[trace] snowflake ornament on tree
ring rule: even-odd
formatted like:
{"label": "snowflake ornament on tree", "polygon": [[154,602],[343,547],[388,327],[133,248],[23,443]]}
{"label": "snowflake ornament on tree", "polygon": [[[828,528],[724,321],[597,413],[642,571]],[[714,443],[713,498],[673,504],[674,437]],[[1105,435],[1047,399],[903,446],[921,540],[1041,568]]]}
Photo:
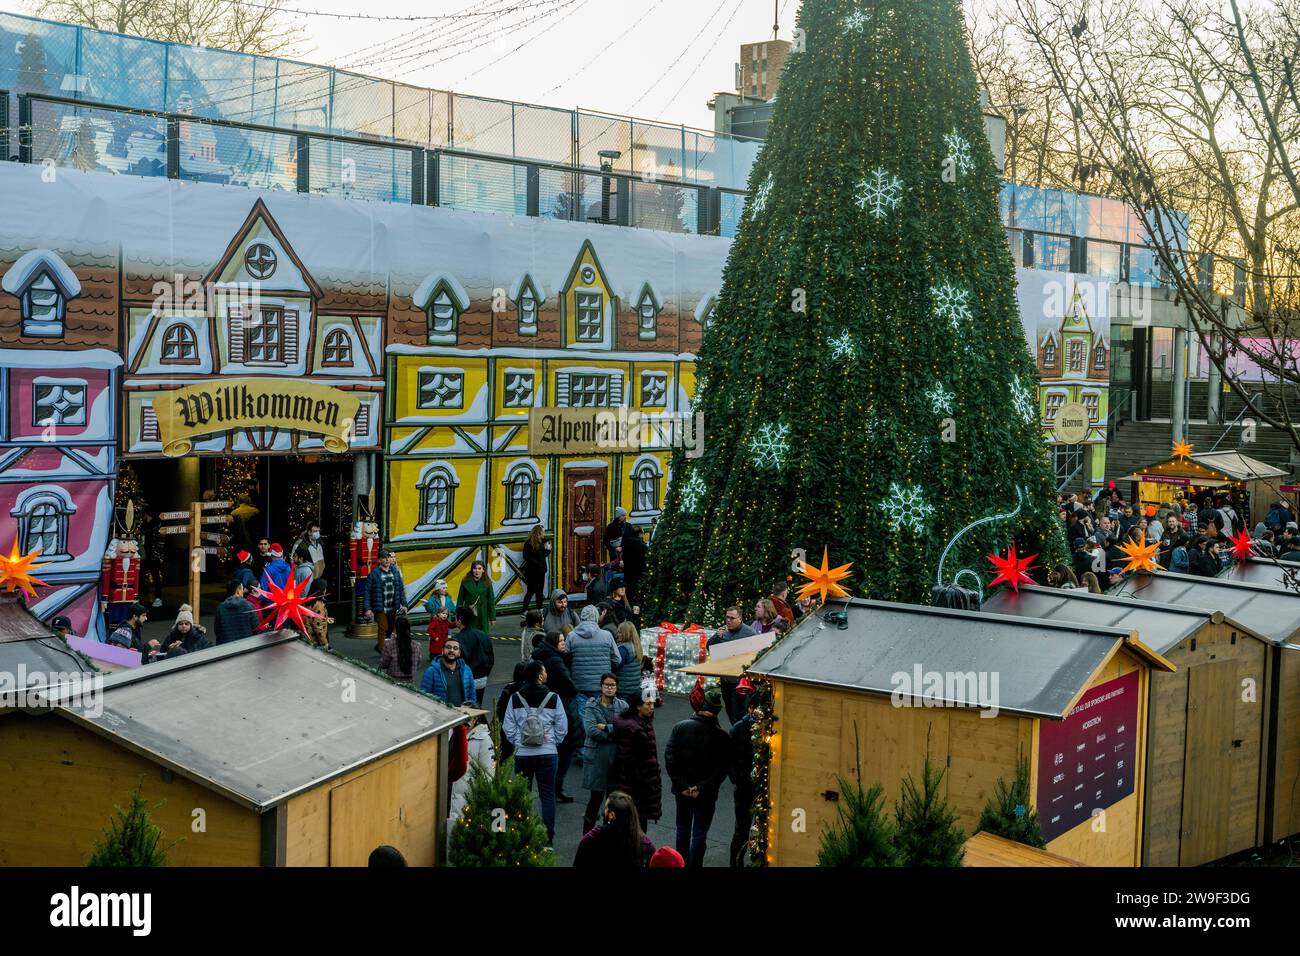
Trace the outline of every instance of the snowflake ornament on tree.
{"label": "snowflake ornament on tree", "polygon": [[878,219],[884,218],[890,210],[899,205],[903,187],[902,180],[882,168],[878,167],[859,182],[856,195],[856,201],[859,207]]}
{"label": "snowflake ornament on tree", "polygon": [[871,18],[871,13],[867,11],[857,10],[847,16],[842,22],[845,32],[855,32],[860,34],[864,33],[867,26]]}
{"label": "snowflake ornament on tree", "polygon": [[925,393],[927,398],[931,403],[933,411],[937,413],[952,413],[953,393],[947,390],[941,382],[937,382]]}
{"label": "snowflake ornament on tree", "polygon": [[954,129],[944,136],[944,142],[948,151],[948,155],[961,173],[968,173],[973,169],[974,163],[969,142]]}
{"label": "snowflake ornament on tree", "polygon": [[698,471],[693,471],[691,475],[682,486],[681,501],[683,510],[688,513],[695,513],[705,490],[704,482]]}
{"label": "snowflake ornament on tree", "polygon": [[1029,423],[1033,420],[1035,409],[1035,404],[1029,389],[1024,386],[1020,380],[1016,378],[1011,385],[1011,398],[1013,407],[1024,422]]}
{"label": "snowflake ornament on tree", "polygon": [[784,467],[789,450],[789,426],[783,423],[763,423],[749,442],[752,459],[759,468],[780,469]]}
{"label": "snowflake ornament on tree", "polygon": [[934,304],[934,313],[936,317],[948,321],[955,331],[961,331],[962,323],[972,319],[969,301],[970,294],[968,290],[945,280],[940,284],[931,287],[931,294]]}
{"label": "snowflake ornament on tree", "polygon": [[854,358],[857,354],[857,347],[850,333],[845,331],[829,341],[829,350],[832,357],[837,359]]}
{"label": "snowflake ornament on tree", "polygon": [[890,526],[896,533],[905,525],[918,534],[923,532],[926,519],[934,513],[934,507],[925,502],[922,490],[909,482],[905,487],[894,481],[890,487],[890,496],[879,508],[889,515]]}
{"label": "snowflake ornament on tree", "polygon": [[771,174],[768,175],[760,186],[755,189],[753,196],[751,200],[752,211],[751,215],[756,216],[763,210],[773,187],[773,180]]}

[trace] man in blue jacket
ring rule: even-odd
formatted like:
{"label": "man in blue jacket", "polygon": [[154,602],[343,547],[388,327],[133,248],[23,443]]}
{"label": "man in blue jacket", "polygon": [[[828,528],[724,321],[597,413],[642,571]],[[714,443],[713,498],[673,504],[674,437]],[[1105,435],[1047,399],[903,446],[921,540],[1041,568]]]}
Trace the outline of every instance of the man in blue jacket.
{"label": "man in blue jacket", "polygon": [[376,652],[382,654],[385,639],[395,632],[398,610],[405,610],[405,584],[400,570],[396,565],[395,556],[390,549],[381,549],[378,563],[368,576],[363,593],[363,610],[367,618],[377,623]]}
{"label": "man in blue jacket", "polygon": [[274,542],[269,549],[270,558],[263,571],[260,584],[263,590],[269,590],[269,583],[274,583],[277,587],[284,588],[292,572],[290,566],[285,560],[282,546]]}
{"label": "man in blue jacket", "polygon": [[461,661],[461,649],[458,637],[454,634],[448,636],[444,644],[442,654],[431,662],[422,678],[420,688],[424,693],[429,693],[454,707],[466,704],[473,706],[476,702],[474,677],[470,667]]}

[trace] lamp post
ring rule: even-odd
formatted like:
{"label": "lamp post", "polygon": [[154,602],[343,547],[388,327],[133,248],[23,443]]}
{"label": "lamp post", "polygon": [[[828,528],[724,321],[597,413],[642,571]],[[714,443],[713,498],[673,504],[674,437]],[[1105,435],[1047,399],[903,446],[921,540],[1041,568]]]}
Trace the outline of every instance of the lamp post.
{"label": "lamp post", "polygon": [[609,212],[611,177],[613,170],[613,162],[621,157],[621,151],[613,149],[598,150],[602,174],[601,199],[601,222],[605,224],[610,223]]}

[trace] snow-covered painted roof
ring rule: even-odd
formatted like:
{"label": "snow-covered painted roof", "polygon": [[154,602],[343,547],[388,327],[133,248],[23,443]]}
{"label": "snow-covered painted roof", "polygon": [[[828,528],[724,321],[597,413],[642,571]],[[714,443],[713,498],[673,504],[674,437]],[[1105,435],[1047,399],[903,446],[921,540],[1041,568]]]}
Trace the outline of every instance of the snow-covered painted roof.
{"label": "snow-covered painted roof", "polygon": [[81,291],[81,284],[75,274],[57,253],[41,247],[30,251],[19,258],[0,280],[0,288],[13,295],[19,295],[40,271],[48,271],[59,285],[66,296],[70,298],[79,295]]}
{"label": "snow-covered painted roof", "polygon": [[6,221],[23,224],[20,235],[25,244],[45,246],[110,239],[121,244],[125,283],[144,283],[145,292],[156,275],[169,282],[176,272],[199,280],[221,260],[259,198],[321,288],[391,289],[394,296],[418,298],[424,284],[445,276],[456,280],[447,284],[476,301],[490,301],[493,291],[517,280],[523,263],[540,291],[562,289],[587,239],[592,242],[612,289],[640,288],[648,280],[665,301],[689,315],[719,289],[731,239],[526,217],[495,216],[446,208],[382,202],[358,202],[339,197],[201,183],[180,183],[158,177],[116,176],[62,169],[55,183],[41,183],[39,166],[0,163],[0,194],[6,197]]}
{"label": "snow-covered painted roof", "polygon": [[118,353],[105,349],[52,350],[40,349],[0,349],[0,368],[62,368],[66,370],[74,368],[116,368],[123,365],[122,357]]}
{"label": "snow-covered painted roof", "polygon": [[459,310],[463,311],[468,309],[471,303],[470,298],[461,284],[453,275],[445,272],[434,272],[425,277],[412,295],[412,301],[415,306],[422,310],[428,307],[435,290],[441,284],[445,284],[455,300],[455,304]]}
{"label": "snow-covered painted roof", "polygon": [[716,302],[718,292],[714,291],[702,296],[697,303],[694,312],[694,317],[699,323],[703,324],[710,310]]}

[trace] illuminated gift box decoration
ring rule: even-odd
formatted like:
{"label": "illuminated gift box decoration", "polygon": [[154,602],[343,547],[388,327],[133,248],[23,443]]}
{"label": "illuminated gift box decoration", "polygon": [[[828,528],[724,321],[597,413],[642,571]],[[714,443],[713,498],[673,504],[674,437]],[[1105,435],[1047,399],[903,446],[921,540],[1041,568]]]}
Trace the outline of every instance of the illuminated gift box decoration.
{"label": "illuminated gift box decoration", "polygon": [[710,633],[696,623],[681,628],[670,622],[664,622],[656,627],[642,628],[641,635],[644,653],[653,657],[656,688],[662,694],[687,695],[696,683],[696,676],[680,673],[681,668],[695,665],[708,659],[707,643]]}

